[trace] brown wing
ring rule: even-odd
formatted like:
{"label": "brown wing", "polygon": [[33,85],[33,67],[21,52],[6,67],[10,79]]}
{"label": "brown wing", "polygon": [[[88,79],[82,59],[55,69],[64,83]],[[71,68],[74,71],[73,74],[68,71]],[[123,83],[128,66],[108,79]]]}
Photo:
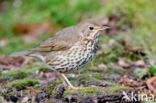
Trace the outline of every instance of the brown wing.
{"label": "brown wing", "polygon": [[80,37],[79,33],[78,28],[75,27],[77,26],[71,26],[73,27],[69,27],[62,30],[56,33],[54,37],[50,38],[47,40],[41,43],[40,44],[40,45],[33,49],[36,51],[46,52],[51,51],[59,51],[68,49],[72,46],[73,46],[75,42],[79,41]]}

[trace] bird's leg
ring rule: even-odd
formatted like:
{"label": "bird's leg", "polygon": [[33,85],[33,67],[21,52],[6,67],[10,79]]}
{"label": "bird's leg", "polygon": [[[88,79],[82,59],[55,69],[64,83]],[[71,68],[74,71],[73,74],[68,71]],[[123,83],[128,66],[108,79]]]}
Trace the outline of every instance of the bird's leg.
{"label": "bird's leg", "polygon": [[68,86],[69,89],[77,90],[82,88],[79,87],[74,87],[67,78],[63,73],[59,73],[63,80]]}

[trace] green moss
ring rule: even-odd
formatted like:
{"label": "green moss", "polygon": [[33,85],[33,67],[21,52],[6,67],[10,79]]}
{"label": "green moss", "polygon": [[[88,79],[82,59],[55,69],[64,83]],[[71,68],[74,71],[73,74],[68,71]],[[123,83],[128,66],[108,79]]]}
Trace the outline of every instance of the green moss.
{"label": "green moss", "polygon": [[122,76],[124,74],[122,70],[118,69],[114,69],[114,73],[116,73]]}
{"label": "green moss", "polygon": [[145,77],[145,75],[146,77],[148,73],[147,69],[142,68],[137,68],[134,72],[134,74],[137,78],[141,79]]}
{"label": "green moss", "polygon": [[146,103],[156,103],[156,101],[146,101]]}
{"label": "green moss", "polygon": [[47,94],[50,95],[53,93],[54,88],[58,86],[58,85],[62,83],[61,81],[51,81],[53,82],[48,82],[46,90]]}
{"label": "green moss", "polygon": [[152,65],[150,66],[149,67],[149,71],[152,76],[154,76],[156,73],[156,66]]}
{"label": "green moss", "polygon": [[22,79],[28,77],[28,73],[24,71],[18,70],[16,71],[11,71],[5,74],[4,73],[4,78],[11,80],[20,79]]}
{"label": "green moss", "polygon": [[67,89],[65,92],[66,94],[79,93],[83,95],[85,94],[89,95],[94,94],[98,95],[97,94],[105,93],[106,92],[105,88],[89,87],[85,88],[83,88],[77,91],[78,90],[71,90]]}
{"label": "green moss", "polygon": [[89,69],[87,67],[83,67],[85,68],[80,69],[80,73],[84,73],[88,71]]}
{"label": "green moss", "polygon": [[110,75],[114,73],[113,72],[112,70],[108,70],[107,68],[106,73]]}
{"label": "green moss", "polygon": [[0,77],[2,74],[2,69],[0,67]]}
{"label": "green moss", "polygon": [[115,87],[114,87],[110,89],[111,93],[115,93],[123,90],[129,90],[133,88],[122,86],[117,86]]}
{"label": "green moss", "polygon": [[104,77],[99,73],[93,73],[92,76],[93,77],[97,79],[102,79]]}
{"label": "green moss", "polygon": [[39,71],[44,72],[50,72],[52,70],[50,68],[46,67],[41,67],[40,66]]}
{"label": "green moss", "polygon": [[29,86],[33,86],[37,84],[39,84],[39,82],[38,81],[34,79],[27,78],[22,80],[17,80],[12,83],[11,82],[11,86],[17,89],[17,90],[21,90],[24,89]]}
{"label": "green moss", "polygon": [[89,88],[81,89],[80,93],[83,94],[89,94],[87,95],[92,94],[99,94],[104,92],[104,90],[100,88],[95,87],[91,87]]}
{"label": "green moss", "polygon": [[[95,68],[97,69],[93,68],[91,67],[93,66],[89,66],[92,64],[89,64],[89,65],[81,69],[80,68],[80,73],[95,72],[101,73],[105,71],[105,69],[103,68]],[[93,60],[92,62],[94,62]]]}
{"label": "green moss", "polygon": [[31,70],[35,70],[39,69],[40,65],[36,64],[37,63],[33,63],[31,64],[26,66],[26,67],[28,71]]}
{"label": "green moss", "polygon": [[71,90],[67,89],[67,91],[66,89],[64,93],[67,94],[72,94],[74,92]]}
{"label": "green moss", "polygon": [[75,85],[76,83],[76,85],[79,84],[84,84],[82,85],[86,84],[86,81],[89,81],[91,79],[90,75],[91,77],[90,73],[85,73],[87,74],[84,74],[77,78],[78,79],[73,81]]}
{"label": "green moss", "polygon": [[7,97],[5,98],[10,98],[11,95],[15,93],[14,92],[10,92],[5,95]]}

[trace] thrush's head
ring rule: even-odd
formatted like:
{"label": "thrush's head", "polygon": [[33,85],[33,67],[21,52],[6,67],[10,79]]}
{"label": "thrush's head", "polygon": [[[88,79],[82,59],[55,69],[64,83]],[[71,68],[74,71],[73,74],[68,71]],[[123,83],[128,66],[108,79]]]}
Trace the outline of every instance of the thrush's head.
{"label": "thrush's head", "polygon": [[89,21],[81,22],[81,23],[77,25],[77,27],[80,31],[81,34],[80,34],[83,38],[88,39],[94,39],[100,36],[101,32],[101,31],[105,30],[109,28],[108,26],[103,26],[94,21],[88,20]]}

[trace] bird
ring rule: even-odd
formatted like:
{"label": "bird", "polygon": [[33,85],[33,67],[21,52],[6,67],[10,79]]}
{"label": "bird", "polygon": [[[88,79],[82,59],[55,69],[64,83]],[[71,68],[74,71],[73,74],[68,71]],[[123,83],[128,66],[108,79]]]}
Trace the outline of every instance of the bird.
{"label": "bird", "polygon": [[65,75],[65,73],[71,73],[79,70],[89,63],[95,56],[98,46],[100,36],[102,33],[101,31],[108,29],[109,29],[109,26],[103,26],[93,20],[85,20],[87,21],[83,21],[76,25],[65,28],[57,32],[56,32],[54,36],[42,42],[37,46],[36,47],[25,51],[17,52],[9,54],[9,56],[30,56],[38,58],[52,70],[58,73],[62,79],[65,84],[71,89],[76,90],[80,89],[80,87],[75,87],[73,86]]}

